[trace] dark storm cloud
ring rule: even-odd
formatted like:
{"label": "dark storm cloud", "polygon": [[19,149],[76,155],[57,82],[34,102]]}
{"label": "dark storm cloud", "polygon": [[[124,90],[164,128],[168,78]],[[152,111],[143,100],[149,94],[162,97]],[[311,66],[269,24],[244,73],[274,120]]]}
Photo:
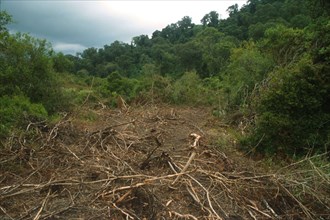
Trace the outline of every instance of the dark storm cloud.
{"label": "dark storm cloud", "polygon": [[28,32],[37,37],[46,39],[52,42],[55,49],[58,47],[63,51],[66,47],[80,50],[84,47],[100,47],[105,44],[109,44],[115,40],[119,40],[128,42],[137,30],[134,27],[134,22],[116,16],[115,12],[111,12],[111,8],[107,6],[105,2],[100,4],[94,5],[95,2],[77,1],[72,1],[68,2],[62,1],[2,1],[2,9],[5,10],[13,16],[15,23],[8,27],[14,31]]}

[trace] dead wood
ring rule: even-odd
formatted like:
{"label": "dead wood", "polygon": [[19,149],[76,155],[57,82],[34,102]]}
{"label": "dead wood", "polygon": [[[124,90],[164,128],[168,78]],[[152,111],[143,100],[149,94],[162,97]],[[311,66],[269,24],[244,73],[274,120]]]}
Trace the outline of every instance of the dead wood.
{"label": "dead wood", "polygon": [[[207,125],[207,111],[198,109],[160,108],[153,106],[143,106],[143,108],[131,108],[120,113],[105,109],[100,119],[89,127],[80,125],[73,116],[64,115],[60,121],[52,126],[34,122],[27,126],[25,133],[12,135],[7,141],[0,153],[0,219],[76,219],[80,218],[93,219],[231,219],[328,219],[330,215],[329,177],[326,172],[329,166],[319,167],[313,160],[319,158],[308,158],[284,167],[273,173],[258,172],[254,167],[241,164],[244,158],[235,159],[230,153],[222,152],[208,131],[215,128],[211,125]],[[30,149],[28,159],[24,149]],[[215,129],[225,129],[218,125]],[[193,127],[189,121],[194,121]]]}

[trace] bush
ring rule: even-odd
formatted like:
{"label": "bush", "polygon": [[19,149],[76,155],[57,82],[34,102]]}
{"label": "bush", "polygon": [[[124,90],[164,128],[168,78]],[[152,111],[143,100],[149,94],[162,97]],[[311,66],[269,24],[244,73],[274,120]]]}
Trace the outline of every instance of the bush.
{"label": "bush", "polygon": [[0,123],[0,138],[4,137],[15,127],[21,127],[26,126],[28,120],[36,121],[44,119],[47,117],[47,112],[44,107],[40,104],[32,104],[28,98],[23,96],[14,96],[12,97],[8,96],[4,96],[0,98],[0,114],[1,118]]}
{"label": "bush", "polygon": [[227,68],[226,72],[223,77],[223,86],[226,92],[224,95],[228,97],[228,107],[234,109],[248,104],[251,95],[256,86],[266,78],[269,72],[273,67],[273,63],[271,59],[260,51],[256,44],[252,42],[246,42],[242,47],[234,49],[230,58],[231,61]]}
{"label": "bush", "polygon": [[66,104],[63,99],[62,92],[52,66],[53,65],[51,57],[53,53],[49,43],[44,40],[36,39],[27,34],[18,33],[14,35],[10,35],[9,33],[0,33],[0,47],[1,51],[0,70],[0,96],[8,95],[9,96],[22,94],[26,97],[33,103],[41,103],[47,110],[51,114],[61,110]]}
{"label": "bush", "polygon": [[143,103],[144,102],[152,102],[150,103],[159,102],[168,102],[170,98],[170,94],[172,86],[172,77],[168,76],[161,76],[159,68],[154,64],[148,63],[144,65],[143,64],[141,75],[138,79],[140,82],[140,87],[137,99],[136,101]]}
{"label": "bush", "polygon": [[177,104],[196,104],[204,98],[201,93],[202,81],[199,77],[196,72],[186,72],[181,78],[176,81],[175,82],[173,86],[173,91],[171,97],[172,101]]}
{"label": "bush", "polygon": [[108,83],[108,90],[111,91],[112,95],[114,96],[121,95],[126,101],[130,101],[137,97],[137,96],[142,89],[140,80],[134,79],[133,79],[121,76],[121,75],[116,71],[112,73],[107,77]]}
{"label": "bush", "polygon": [[330,132],[330,123],[329,100],[330,89],[328,72],[321,66],[313,65],[310,58],[307,56],[294,65],[281,68],[274,72],[270,81],[266,87],[262,89],[260,99],[257,104],[257,114],[256,127],[247,139],[241,143],[253,146],[258,145],[257,150],[268,153],[278,153],[282,152],[291,155],[301,155],[312,152],[326,152],[329,144]]}

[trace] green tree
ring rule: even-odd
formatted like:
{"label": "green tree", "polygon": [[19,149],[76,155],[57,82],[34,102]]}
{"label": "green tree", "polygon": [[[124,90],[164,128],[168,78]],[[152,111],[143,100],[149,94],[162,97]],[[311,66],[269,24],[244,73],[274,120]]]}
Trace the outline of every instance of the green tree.
{"label": "green tree", "polygon": [[239,12],[238,5],[239,4],[235,4],[233,5],[229,7],[228,7],[227,11],[229,14],[229,16],[232,16],[238,13]]}
{"label": "green tree", "polygon": [[170,43],[164,38],[160,37],[153,39],[153,44],[151,50],[151,55],[155,63],[159,69],[161,75],[171,74],[175,74],[177,71],[177,62],[178,60],[176,54],[174,53],[174,49]]}
{"label": "green tree", "polygon": [[194,40],[195,44],[198,48],[199,47],[202,53],[202,63],[203,61],[202,67],[199,71],[200,76],[205,77],[206,77],[217,74],[219,70],[216,67],[218,63],[218,55],[220,54],[217,54],[219,47],[215,47],[215,45],[221,41],[225,37],[223,33],[219,32],[216,28],[210,27],[206,27],[204,30],[197,34],[197,35]]}
{"label": "green tree", "polygon": [[121,95],[125,100],[130,101],[137,97],[142,88],[141,87],[141,83],[140,81],[136,79],[132,79],[125,77],[121,76],[118,72],[115,71],[110,74],[107,78],[109,91],[113,94],[113,96]]}
{"label": "green tree", "polygon": [[180,62],[183,71],[190,71],[195,70],[199,72],[201,71],[202,63],[202,53],[199,46],[195,43],[191,41],[188,42],[184,44],[180,44],[176,45],[176,53]]}
{"label": "green tree", "polygon": [[227,68],[223,83],[224,83],[224,86],[229,93],[229,102],[230,106],[236,108],[240,106],[244,106],[249,104],[249,99],[253,91],[258,84],[267,77],[267,75],[273,67],[273,63],[271,59],[260,51],[254,42],[248,42],[239,48],[233,50],[230,59],[230,63]]}
{"label": "green tree", "polygon": [[310,39],[311,37],[310,33],[303,30],[298,29],[288,28],[282,25],[277,26],[272,28],[267,29],[265,33],[265,37],[263,41],[263,46],[264,50],[271,54],[276,64],[281,65],[286,65],[293,62],[297,61],[306,51],[309,46]]}
{"label": "green tree", "polygon": [[[34,103],[42,103],[49,112],[55,112],[61,102],[60,87],[56,84],[56,80],[52,66],[52,55],[53,53],[49,43],[44,40],[35,39],[27,34],[18,33],[14,35],[1,35],[0,44],[2,58],[0,61],[0,80],[1,84],[0,95],[8,95],[17,94],[22,92],[25,95]],[[4,38],[7,40],[2,40]]]}
{"label": "green tree", "polygon": [[303,14],[298,14],[300,15],[297,15],[290,19],[290,25],[294,28],[298,28],[302,29],[306,27],[311,23],[311,19],[310,17]]}
{"label": "green tree", "polygon": [[142,90],[142,95],[147,101],[151,101],[152,104],[157,103],[160,101],[164,102],[168,102],[170,100],[171,84],[172,80],[170,76],[165,76],[165,77],[160,75],[158,67],[154,64],[145,64],[142,69],[143,74],[141,80],[143,89]]}
{"label": "green tree", "polygon": [[197,104],[202,100],[204,99],[203,95],[201,92],[201,88],[202,82],[200,78],[196,73],[197,72],[187,72],[183,74],[181,78],[176,81],[173,86],[173,91],[172,96],[171,96],[174,103],[179,104]]}
{"label": "green tree", "polygon": [[329,47],[330,27],[329,19],[321,16],[304,30],[289,28],[282,26],[277,26],[266,31],[265,38],[263,42],[263,50],[268,52],[273,58],[278,65],[269,75],[263,86],[261,86],[253,100],[256,111],[256,117],[255,126],[251,128],[251,133],[241,144],[252,147],[261,152],[272,154],[280,154],[297,155],[302,156],[306,154],[325,152],[329,152],[330,135],[330,77],[329,73],[330,69],[330,51]]}
{"label": "green tree", "polygon": [[208,26],[209,27],[214,27],[216,28],[218,26],[219,22],[219,14],[215,11],[211,11],[211,12],[205,15],[201,20],[201,22],[204,27]]}
{"label": "green tree", "polygon": [[207,68],[211,76],[218,75],[222,75],[225,70],[226,70],[227,66],[229,63],[230,57],[232,52],[237,46],[235,39],[231,37],[223,37],[222,40],[214,45],[210,51],[204,55],[204,59],[207,63]]}
{"label": "green tree", "polygon": [[266,22],[268,21],[276,18],[279,17],[278,11],[279,10],[272,5],[273,4],[268,3],[266,4],[258,4],[256,10],[255,14],[255,18],[257,21]]}
{"label": "green tree", "polygon": [[[193,37],[194,33],[193,29],[195,25],[195,24],[192,23],[192,21],[191,17],[185,16],[179,21],[166,26],[161,32],[157,32],[159,36],[164,38],[165,39],[169,40],[169,42],[174,43],[184,43],[191,39]],[[156,37],[156,35],[154,32],[154,37]]]}
{"label": "green tree", "polygon": [[52,57],[53,63],[53,67],[56,72],[71,72],[71,74],[74,70],[74,62],[71,60],[61,52],[56,54]]}
{"label": "green tree", "polygon": [[277,69],[272,74],[269,82],[260,91],[260,98],[257,102],[257,117],[256,126],[251,134],[243,143],[247,143],[251,146],[257,146],[257,150],[261,152],[272,154],[276,153],[301,156],[308,153],[323,152],[327,152],[330,141],[330,115],[329,106],[330,81],[329,74],[325,72],[323,67],[314,65],[308,55],[294,64]]}
{"label": "green tree", "polygon": [[6,32],[8,32],[7,25],[11,23],[12,23],[13,19],[12,21],[12,16],[10,16],[7,12],[3,11],[0,11],[0,34]]}
{"label": "green tree", "polygon": [[253,40],[257,41],[264,38],[265,34],[265,31],[268,29],[276,27],[279,24],[276,22],[269,22],[265,23],[261,22],[258,22],[258,23],[250,25],[248,30],[248,34],[249,38],[253,39]]}
{"label": "green tree", "polygon": [[[55,73],[53,69],[53,63],[54,53],[49,43],[44,40],[36,39],[27,34],[18,33],[14,34],[10,34],[4,26],[1,26],[0,37],[0,111],[1,118],[0,121],[0,136],[4,135],[16,126],[22,125],[26,125],[27,120],[37,120],[41,118],[46,118],[48,114],[52,114],[60,109],[65,110],[66,103]],[[1,25],[8,24],[10,16],[8,14],[1,12]]]}
{"label": "green tree", "polygon": [[142,35],[134,37],[133,36],[132,43],[133,45],[137,47],[150,47],[152,44],[151,40],[149,39],[148,35]]}

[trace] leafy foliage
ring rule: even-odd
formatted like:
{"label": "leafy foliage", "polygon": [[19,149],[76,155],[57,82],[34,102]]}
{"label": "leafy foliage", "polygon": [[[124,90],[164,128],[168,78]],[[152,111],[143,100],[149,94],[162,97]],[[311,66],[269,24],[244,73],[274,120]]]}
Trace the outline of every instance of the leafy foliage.
{"label": "leafy foliage", "polygon": [[47,112],[44,107],[40,104],[35,104],[31,103],[29,99],[21,95],[22,96],[4,96],[0,97],[0,114],[1,118],[0,131],[0,139],[6,136],[9,131],[16,127],[21,127],[26,126],[30,119],[36,121],[44,119],[48,116]]}
{"label": "leafy foliage", "polygon": [[55,113],[62,104],[61,95],[53,70],[51,57],[52,53],[50,46],[46,41],[33,38],[27,34],[18,33],[14,35],[10,35],[7,33],[3,33],[0,37],[5,40],[1,41],[1,50],[2,58],[0,62],[0,79],[1,85],[0,96],[18,94],[22,93],[31,100],[32,103],[42,103],[49,113]]}
{"label": "leafy foliage", "polygon": [[173,88],[174,86],[173,91],[172,98],[174,102],[174,103],[181,104],[188,103],[192,103],[197,101],[200,100],[202,94],[200,93],[201,81],[201,80],[195,72],[186,72],[183,76],[174,83]]}
{"label": "leafy foliage", "polygon": [[312,64],[310,58],[306,57],[293,66],[277,69],[272,75],[272,79],[269,81],[267,86],[260,91],[261,95],[257,108],[258,116],[256,127],[253,132],[247,139],[254,144],[259,142],[258,149],[263,152],[272,153],[285,153],[291,155],[304,155],[310,151],[314,152],[323,152],[329,143],[330,125],[330,113],[327,108],[329,92],[329,78],[325,72]]}
{"label": "leafy foliage", "polygon": [[12,21],[12,17],[4,11],[0,11],[0,33],[6,33],[6,32],[8,33],[7,25],[11,23]]}
{"label": "leafy foliage", "polygon": [[[101,98],[112,104],[119,94],[128,102],[150,99],[152,103],[159,101],[191,105],[212,105],[219,115],[226,112],[230,115],[233,111],[244,112],[243,117],[250,131],[240,144],[245,148],[273,154],[280,153],[301,155],[309,152],[328,151],[329,139],[329,114],[330,110],[329,85],[330,40],[329,5],[326,1],[262,0],[250,0],[241,8],[234,4],[228,8],[229,15],[228,19],[221,19],[216,11],[212,11],[203,17],[200,24],[194,24],[189,16],[185,16],[180,20],[154,32],[151,37],[144,35],[133,37],[131,44],[117,41],[100,48],[89,48],[75,56],[54,53],[46,41],[35,39],[26,34],[9,34],[5,26],[12,20],[8,14],[1,13],[0,26],[0,77],[1,81],[0,98],[9,97],[24,97],[32,106],[41,104],[50,114],[63,109],[69,99],[76,105],[82,104],[87,96],[97,103]],[[60,87],[67,86],[63,94]],[[35,110],[30,109],[31,114],[37,114]],[[64,80],[71,79],[72,85]],[[69,78],[68,72],[74,74]]]}
{"label": "leafy foliage", "polygon": [[[316,21],[316,25],[311,25],[311,29],[300,30],[288,29],[281,26],[275,29],[270,29],[267,35],[265,48],[272,55],[274,59],[280,66],[273,71],[268,78],[268,82],[264,87],[260,89],[258,98],[255,99],[257,114],[256,126],[252,128],[253,132],[242,142],[245,144],[258,146],[257,150],[269,153],[283,153],[291,155],[303,155],[307,153],[324,152],[329,152],[328,148],[330,141],[330,96],[329,56],[328,49],[329,41],[327,37],[330,32],[328,22],[322,18]],[[325,25],[319,26],[320,22]]]}
{"label": "leafy foliage", "polygon": [[267,56],[260,51],[256,45],[252,42],[248,42],[239,48],[233,50],[230,59],[230,63],[227,68],[226,73],[224,77],[223,83],[226,90],[229,95],[229,105],[235,108],[240,107],[238,106],[244,107],[250,102],[249,98],[254,90],[262,81],[266,79],[269,72],[274,66],[272,60]]}
{"label": "leafy foliage", "polygon": [[53,66],[52,57],[54,53],[48,43],[44,40],[36,39],[27,34],[18,33],[14,34],[10,34],[6,28],[2,26],[10,23],[10,16],[4,12],[1,12],[0,21],[1,19],[0,44],[0,88],[1,110],[1,134],[4,135],[14,126],[19,124],[29,117],[45,118],[48,114],[52,114],[68,106],[67,101],[61,93],[61,89],[58,83],[56,74],[54,73]]}
{"label": "leafy foliage", "polygon": [[138,93],[141,89],[140,83],[141,82],[136,79],[132,79],[125,77],[121,76],[118,72],[114,72],[109,75],[107,79],[108,81],[108,87],[114,96],[121,95],[128,101],[132,99],[137,96]]}

